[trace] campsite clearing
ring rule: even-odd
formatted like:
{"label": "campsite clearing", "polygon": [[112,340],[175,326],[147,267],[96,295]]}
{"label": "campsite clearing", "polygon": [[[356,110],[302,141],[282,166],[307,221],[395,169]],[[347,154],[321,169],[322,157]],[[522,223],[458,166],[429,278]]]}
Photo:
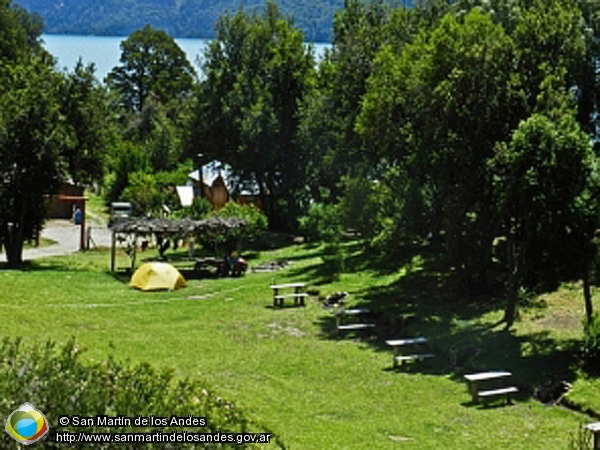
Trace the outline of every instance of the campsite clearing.
{"label": "campsite clearing", "polygon": [[[174,369],[178,375],[204,378],[213,389],[242,407],[252,418],[274,430],[290,448],[316,449],[325,448],[398,448],[399,442],[410,448],[566,448],[570,437],[589,417],[559,407],[547,408],[530,396],[531,391],[521,390],[513,405],[491,408],[470,405],[470,396],[458,369],[449,365],[450,350],[473,344],[481,351],[469,360],[457,359],[471,368],[486,369],[493,363],[511,372],[517,385],[530,388],[555,376],[576,378],[571,340],[561,338],[561,331],[532,329],[566,304],[559,295],[555,306],[553,297],[522,312],[523,319],[511,334],[491,325],[501,316],[501,306],[492,299],[478,302],[449,301],[450,290],[437,291],[439,279],[431,277],[426,257],[415,257],[410,264],[397,270],[379,269],[375,261],[364,267],[364,257],[349,258],[348,269],[332,284],[321,271],[321,249],[302,245],[261,254],[261,259],[249,263],[284,258],[294,263],[273,278],[273,273],[254,273],[242,278],[190,280],[186,289],[148,294],[128,288],[129,277],[112,276],[106,269],[108,251],[94,251],[36,262],[26,271],[0,271],[4,295],[0,302],[6,317],[2,327],[4,336],[24,336],[25,343],[50,339],[62,342],[74,335],[90,359],[105,359],[108,354]],[[354,303],[367,304],[374,313],[382,311],[398,320],[375,328],[382,335],[361,339],[340,339],[330,315],[315,298],[307,300],[305,308],[272,309],[270,284],[308,281],[323,294],[348,290]],[[426,366],[416,365],[406,372],[390,371],[390,350],[384,339],[396,337],[397,323],[403,324],[403,336],[426,335],[437,356]],[[569,304],[581,300],[576,291]],[[350,257],[356,249],[349,246]]]}

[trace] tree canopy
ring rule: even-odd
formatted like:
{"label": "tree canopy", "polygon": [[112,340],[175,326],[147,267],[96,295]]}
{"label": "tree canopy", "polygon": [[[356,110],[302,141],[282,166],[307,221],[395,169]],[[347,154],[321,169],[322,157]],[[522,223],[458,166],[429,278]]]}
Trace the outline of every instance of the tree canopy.
{"label": "tree canopy", "polygon": [[121,52],[120,65],[114,68],[107,77],[108,84],[116,89],[121,96],[122,103],[126,109],[140,111],[149,95],[154,94],[163,103],[173,102],[191,93],[194,81],[195,73],[184,52],[166,32],[154,29],[148,25],[134,32],[125,40],[121,44]]}
{"label": "tree canopy", "polygon": [[299,103],[310,84],[314,64],[311,49],[305,47],[302,33],[281,15],[277,6],[269,1],[263,14],[240,11],[233,15],[225,15],[218,24],[217,37],[210,45],[205,55],[204,78],[199,86],[195,110],[189,127],[188,152],[190,156],[201,154],[206,161],[217,159],[231,166],[236,175],[244,182],[257,187],[265,200],[263,204],[280,199],[292,206],[294,202],[294,193],[303,183],[299,175],[302,155],[298,152],[295,143]]}
{"label": "tree canopy", "polygon": [[103,160],[107,142],[105,121],[99,101],[101,90],[95,85],[92,68],[84,69],[80,64],[73,74],[65,76],[54,69],[48,56],[39,46],[39,25],[37,16],[27,17],[23,9],[11,7],[10,2],[3,1],[0,5],[0,46],[3,50],[0,68],[0,176],[0,241],[6,250],[9,265],[21,265],[23,242],[38,235],[46,217],[47,196],[56,193],[61,182],[69,177],[81,181],[99,180],[102,176]]}
{"label": "tree canopy", "polygon": [[[261,9],[243,9],[221,16],[198,78],[170,35],[146,25],[123,42],[121,63],[107,78],[110,94],[119,97],[108,109],[104,88],[93,81],[93,69],[76,66],[74,74],[57,75],[39,46],[39,20],[4,0],[0,0],[0,44],[2,68],[0,127],[1,173],[18,192],[21,180],[50,154],[55,164],[43,176],[45,193],[64,175],[83,182],[98,180],[107,166],[107,198],[132,200],[144,214],[153,214],[165,205],[179,207],[170,185],[184,183],[190,170],[215,159],[231,167],[232,195],[245,188],[258,191],[273,228],[295,229],[298,224],[328,216],[332,231],[346,226],[359,230],[368,248],[389,253],[417,244],[436,246],[457,284],[472,295],[502,285],[507,296],[506,322],[512,324],[519,290],[552,288],[564,279],[584,280],[587,315],[592,316],[590,283],[597,280],[595,231],[600,217],[597,190],[598,112],[600,43],[600,3],[580,0],[422,0],[413,7],[397,7],[381,0],[346,0],[334,18],[332,45],[318,65],[301,29],[270,0]],[[2,238],[15,231],[17,196],[1,204],[6,212]],[[30,214],[23,236],[34,233],[42,222]],[[119,117],[118,137],[103,117]],[[18,159],[24,155],[37,160],[28,167]],[[34,196],[24,204],[39,205],[39,197]],[[111,142],[112,151],[106,159],[102,153]],[[507,242],[507,252],[501,252],[497,242]],[[190,3],[177,2],[183,11]]]}

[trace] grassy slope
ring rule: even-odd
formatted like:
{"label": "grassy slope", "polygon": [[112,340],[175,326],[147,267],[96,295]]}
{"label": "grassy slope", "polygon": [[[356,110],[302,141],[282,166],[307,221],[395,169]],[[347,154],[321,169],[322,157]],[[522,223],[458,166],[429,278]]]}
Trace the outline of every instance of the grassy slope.
{"label": "grassy slope", "polygon": [[[501,316],[495,301],[459,301],[425,258],[399,269],[365,267],[363,258],[349,259],[348,266],[354,270],[334,281],[323,273],[318,249],[297,247],[262,255],[266,259],[289,258],[294,263],[282,273],[248,274],[244,279],[190,280],[188,287],[175,292],[145,293],[129,290],[125,281],[106,273],[108,252],[93,252],[40,262],[30,271],[0,271],[2,320],[1,335],[24,336],[27,341],[50,339],[62,341],[73,334],[92,358],[104,358],[114,345],[117,356],[174,368],[180,375],[204,378],[225,397],[232,399],[279,434],[292,449],[351,448],[426,448],[566,448],[571,433],[590,418],[563,409],[543,406],[529,396],[532,387],[554,376],[572,381],[576,378],[571,340],[580,338],[580,298],[573,299],[572,290],[543,298],[524,311],[516,332],[509,333],[491,325]],[[366,304],[378,313],[379,335],[362,339],[339,339],[334,332],[331,318],[313,298],[306,308],[272,309],[269,284],[301,279],[315,285],[324,294],[337,290],[349,290],[353,304]],[[512,370],[523,394],[513,406],[484,408],[471,405],[460,374],[481,368],[504,368]],[[391,352],[383,343],[384,338],[422,334],[431,338],[437,358],[431,363],[403,372],[391,372]],[[450,350],[458,351],[458,368],[449,364]],[[577,383],[573,397],[593,388]]]}

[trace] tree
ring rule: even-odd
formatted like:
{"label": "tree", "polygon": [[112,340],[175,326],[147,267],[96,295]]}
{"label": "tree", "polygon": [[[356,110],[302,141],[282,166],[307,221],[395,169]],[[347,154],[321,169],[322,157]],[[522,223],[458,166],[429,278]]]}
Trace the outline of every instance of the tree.
{"label": "tree", "polygon": [[562,87],[564,80],[558,76],[550,76],[542,83],[538,103],[546,106],[544,113],[536,113],[520,124],[513,134],[510,143],[498,145],[493,163],[496,202],[508,235],[510,289],[505,318],[508,327],[512,324],[516,311],[518,297],[515,293],[520,286],[529,289],[554,289],[562,279],[583,279],[586,316],[591,319],[593,312],[590,288],[589,272],[596,253],[593,237],[598,223],[598,175],[595,156],[588,135],[582,131],[576,120],[572,100]]}
{"label": "tree", "polygon": [[66,119],[66,123],[69,134],[69,140],[64,152],[67,165],[67,171],[76,183],[90,183],[96,181],[101,181],[104,174],[106,157],[109,147],[115,142],[116,138],[111,122],[111,114],[108,107],[109,102],[105,89],[97,84],[94,75],[95,70],[93,64],[85,67],[80,59],[72,72],[66,75],[62,84],[61,93],[62,104],[61,110]]}
{"label": "tree", "polygon": [[[363,176],[364,172],[375,165],[375,159],[371,147],[367,150],[365,142],[355,130],[355,123],[366,88],[366,81],[371,73],[374,57],[383,42],[389,30],[390,10],[382,1],[345,0],[343,9],[336,14],[333,27],[334,33],[332,49],[320,65],[318,83],[305,100],[302,111],[300,142],[304,152],[310,156],[311,170],[307,175],[311,181],[313,198],[320,202],[326,200],[320,196],[320,188],[324,187],[333,194],[328,201],[332,201],[341,194],[340,181],[343,176]],[[410,36],[409,13],[402,8],[393,13],[398,26],[393,31],[400,30]],[[401,44],[403,37],[394,34],[396,46]]]}
{"label": "tree", "polygon": [[390,46],[384,46],[376,58],[374,71],[369,80],[357,126],[359,131],[379,150],[381,161],[395,170],[387,170],[391,193],[407,200],[402,205],[406,212],[418,210],[428,202],[430,232],[444,235],[448,258],[465,285],[474,290],[484,287],[491,260],[492,241],[497,231],[497,222],[494,217],[487,166],[496,142],[506,140],[517,121],[511,114],[516,101],[513,71],[513,48],[511,40],[500,26],[493,23],[489,15],[473,10],[462,18],[446,15],[433,31],[422,31],[412,44],[406,45],[399,54]]}
{"label": "tree", "polygon": [[46,196],[56,192],[61,178],[64,159],[62,152],[68,139],[68,133],[64,118],[60,109],[59,92],[62,81],[61,77],[38,59],[32,58],[28,63],[5,66],[0,73],[0,105],[0,176],[2,180],[0,187],[0,236],[3,240],[9,265],[18,267],[22,262],[22,249],[24,240],[35,237],[40,231],[46,215]]}
{"label": "tree", "polygon": [[581,80],[582,73],[577,73],[586,57],[586,43],[583,17],[574,0],[533,0],[530,7],[524,10],[519,14],[517,24],[512,34],[514,39],[516,52],[515,57],[527,107],[525,118],[535,111],[543,80],[549,75],[563,69],[567,69],[562,78],[566,88],[576,87]]}
{"label": "tree", "polygon": [[145,101],[150,93],[154,93],[162,103],[166,104],[191,94],[194,85],[195,73],[184,52],[166,32],[154,29],[147,25],[142,29],[133,32],[121,45],[122,54],[120,59],[121,65],[114,68],[107,77],[107,83],[120,93],[123,106],[128,110],[141,111]]}
{"label": "tree", "polygon": [[27,56],[30,52],[35,51],[39,53],[44,53],[40,44],[40,37],[43,30],[43,22],[40,16],[35,13],[29,13],[20,6],[12,3],[12,0],[0,0],[0,62],[5,63]]}
{"label": "tree", "polygon": [[123,191],[120,198],[122,200],[131,202],[135,215],[145,215],[149,216],[157,214],[161,209],[163,201],[163,197],[157,184],[156,179],[153,175],[143,172],[134,172],[129,175],[128,185]]}
{"label": "tree", "polygon": [[298,105],[307,90],[314,69],[311,50],[305,47],[302,33],[280,15],[278,7],[273,2],[268,2],[263,13],[246,14],[242,9],[234,15],[226,15],[220,19],[217,29],[217,38],[210,45],[205,55],[204,72],[205,76],[198,91],[195,110],[189,125],[188,153],[191,157],[202,153],[204,160],[217,159],[231,166],[240,179],[258,186],[264,205],[271,205],[266,209],[272,215],[275,202],[284,202],[293,213],[296,191],[304,187],[304,180],[300,176],[304,163],[295,141],[298,124]]}
{"label": "tree", "polygon": [[46,217],[48,196],[57,193],[60,183],[68,177],[81,181],[96,180],[100,177],[107,142],[104,136],[105,115],[102,111],[103,99],[93,81],[93,70],[77,65],[75,73],[65,76],[52,69],[53,60],[39,45],[41,22],[38,15],[30,15],[20,7],[12,7],[10,1],[0,0],[0,180],[0,243],[4,246],[9,266],[19,266],[22,262],[23,242],[38,236]]}
{"label": "tree", "polygon": [[128,141],[121,141],[115,148],[111,163],[111,173],[112,177],[109,183],[107,195],[108,201],[113,202],[119,200],[123,192],[130,183],[130,176],[136,172],[145,173],[152,171],[149,156],[140,146]]}

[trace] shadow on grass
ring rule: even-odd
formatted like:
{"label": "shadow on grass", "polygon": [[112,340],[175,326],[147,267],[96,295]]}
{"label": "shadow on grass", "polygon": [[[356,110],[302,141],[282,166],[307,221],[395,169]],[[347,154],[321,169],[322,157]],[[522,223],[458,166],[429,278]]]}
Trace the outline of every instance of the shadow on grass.
{"label": "shadow on grass", "polygon": [[25,261],[18,267],[10,266],[4,262],[0,262],[0,272],[4,271],[25,272],[44,272],[48,271],[63,272],[84,272],[89,271],[89,267],[82,265],[74,265],[66,263],[53,262],[47,262],[40,260],[34,260],[30,261]]}
{"label": "shadow on grass", "polygon": [[130,280],[131,280],[132,274],[131,270],[127,269],[128,270],[124,270],[112,271],[114,272],[107,271],[106,273],[113,277],[115,280],[123,284],[129,284]]}
{"label": "shadow on grass", "polygon": [[296,258],[300,260],[320,257],[321,263],[308,266],[294,270],[294,275],[309,280],[312,285],[323,286],[338,281],[341,273],[348,274],[363,272],[368,272],[378,276],[390,275],[398,272],[399,268],[406,267],[409,271],[411,263],[416,252],[422,248],[418,246],[407,246],[399,249],[392,254],[383,256],[367,249],[364,242],[356,239],[349,239],[340,244],[339,254],[328,252],[326,248],[307,243],[305,247],[308,251]]}
{"label": "shadow on grass", "polygon": [[[375,323],[377,327],[350,334],[346,337],[359,339],[376,351],[389,353],[389,366],[381,369],[449,376],[457,382],[464,382],[463,374],[491,370],[508,370],[513,374],[512,381],[519,389],[516,399],[526,399],[532,396],[535,388],[551,380],[572,382],[576,377],[580,342],[573,340],[557,340],[547,331],[522,334],[507,329],[501,319],[495,323],[481,317],[489,313],[495,313],[501,317],[505,302],[500,285],[494,292],[476,296],[464,295],[434,249],[422,248],[422,266],[409,268],[404,275],[389,285],[367,288],[360,292],[361,303],[351,307],[368,308],[370,316],[348,318],[348,322]],[[397,369],[392,369],[392,348],[385,344],[386,339],[425,336],[430,344],[424,353],[433,353],[436,357],[407,364]],[[319,319],[322,338],[334,340],[342,338],[336,329],[333,314],[324,314]],[[368,270],[386,274],[390,267],[376,261],[373,267],[367,262],[357,258],[350,267],[355,270]],[[312,267],[306,270],[304,276],[314,276],[324,269]],[[414,349],[406,348],[407,354],[420,353]],[[535,308],[545,308],[545,304],[539,303]],[[399,265],[394,265],[393,271],[398,273]]]}
{"label": "shadow on grass", "polygon": [[275,306],[271,304],[267,305],[265,305],[265,309],[269,309],[273,311],[283,311],[293,309],[302,309],[306,307],[303,305],[296,304],[292,303],[287,303],[289,304],[285,304],[282,306]]}

